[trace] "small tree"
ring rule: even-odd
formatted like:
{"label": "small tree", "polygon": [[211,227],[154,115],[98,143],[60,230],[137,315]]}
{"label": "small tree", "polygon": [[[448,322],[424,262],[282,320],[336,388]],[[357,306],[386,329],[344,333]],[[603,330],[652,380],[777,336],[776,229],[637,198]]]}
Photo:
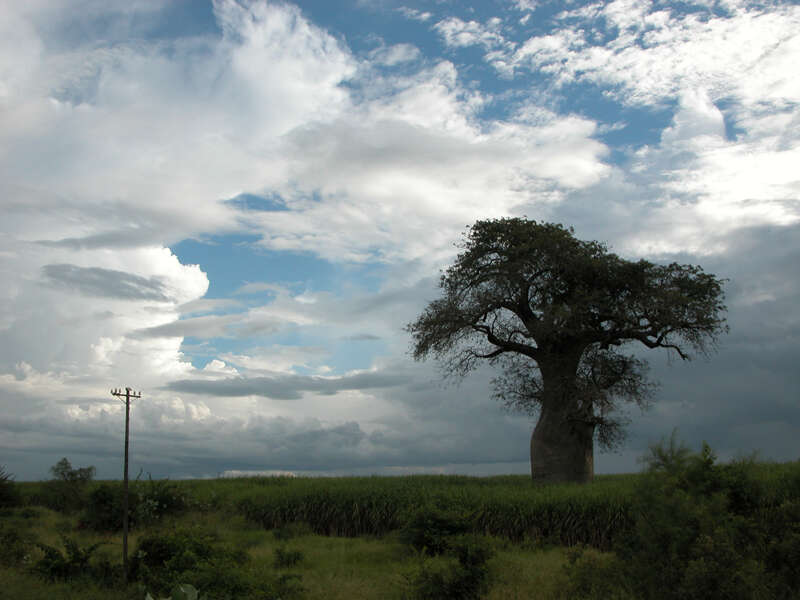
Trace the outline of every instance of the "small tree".
{"label": "small tree", "polygon": [[79,484],[86,483],[92,480],[95,474],[96,470],[94,466],[73,469],[69,460],[65,457],[49,469],[54,479],[70,483],[75,483]]}
{"label": "small tree", "polygon": [[69,461],[65,456],[49,469],[53,477],[47,484],[47,494],[46,505],[56,510],[65,511],[71,511],[79,508],[84,504],[86,486],[93,478],[95,474],[95,466],[74,469]]}
{"label": "small tree", "polygon": [[560,225],[513,218],[475,222],[465,235],[461,253],[440,278],[443,297],[430,302],[422,314],[405,328],[413,335],[413,355],[417,361],[432,355],[441,360],[447,376],[463,377],[484,359],[502,368],[502,374],[494,380],[496,396],[507,404],[539,416],[531,440],[531,470],[534,481],[590,481],[593,475],[593,447],[595,434],[603,446],[611,447],[622,441],[622,421],[612,415],[619,399],[647,406],[654,385],[645,380],[646,363],[615,351],[625,343],[637,341],[648,348],[667,348],[685,360],[691,359],[687,346],[706,354],[725,326],[722,281],[692,265],[657,265],[644,260],[630,262],[608,252],[604,243],[580,241]]}

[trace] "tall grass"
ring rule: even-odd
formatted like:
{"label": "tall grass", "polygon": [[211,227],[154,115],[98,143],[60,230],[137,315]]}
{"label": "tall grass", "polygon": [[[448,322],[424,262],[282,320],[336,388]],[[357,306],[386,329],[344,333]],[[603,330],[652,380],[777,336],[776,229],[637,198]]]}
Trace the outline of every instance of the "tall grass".
{"label": "tall grass", "polygon": [[[558,545],[588,544],[602,550],[610,549],[617,535],[631,526],[635,519],[633,509],[637,483],[644,474],[598,475],[590,485],[568,484],[533,485],[527,475],[508,475],[493,477],[478,477],[447,475],[417,475],[397,477],[342,477],[332,478],[256,477],[173,481],[185,498],[189,510],[242,514],[247,520],[266,530],[296,522],[306,522],[313,532],[320,535],[353,537],[365,535],[381,536],[402,526],[415,511],[425,507],[452,513],[468,522],[472,532],[502,537],[514,542],[536,540]],[[789,499],[800,497],[800,461],[786,463],[750,462],[749,471],[764,491],[763,502],[767,505],[777,505]],[[43,489],[43,483],[19,483],[23,504],[36,504]],[[104,482],[91,482],[88,493]]]}

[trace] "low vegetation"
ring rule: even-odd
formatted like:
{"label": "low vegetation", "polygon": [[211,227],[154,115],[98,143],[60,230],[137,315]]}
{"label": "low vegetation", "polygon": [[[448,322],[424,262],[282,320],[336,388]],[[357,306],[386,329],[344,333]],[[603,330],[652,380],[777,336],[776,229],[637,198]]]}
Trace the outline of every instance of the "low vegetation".
{"label": "low vegetation", "polygon": [[593,484],[532,485],[528,476],[479,477],[431,476],[317,479],[271,478],[131,482],[131,556],[127,587],[123,585],[121,558],[121,484],[93,481],[91,468],[75,469],[64,459],[50,481],[19,484],[3,468],[0,483],[0,508],[0,574],[8,597],[43,598],[125,598],[288,599],[384,598],[402,600],[504,598],[692,600],[696,598],[796,599],[800,593],[800,461],[780,464],[744,459],[721,465],[707,444],[696,454],[677,444],[674,438],[652,448],[641,475],[599,476]]}

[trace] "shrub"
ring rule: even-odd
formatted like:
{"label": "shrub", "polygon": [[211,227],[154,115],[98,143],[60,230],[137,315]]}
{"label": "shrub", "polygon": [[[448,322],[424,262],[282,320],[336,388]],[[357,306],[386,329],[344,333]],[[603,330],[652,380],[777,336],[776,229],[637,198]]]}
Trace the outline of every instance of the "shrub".
{"label": "shrub", "polygon": [[86,491],[88,483],[93,479],[95,472],[95,467],[91,466],[82,468],[73,469],[68,459],[64,457],[49,469],[54,478],[45,483],[42,487],[40,501],[45,507],[62,512],[69,512],[80,509],[86,503]]}
{"label": "shrub", "polygon": [[437,555],[446,552],[450,547],[450,538],[455,535],[467,533],[470,529],[470,524],[468,519],[452,511],[445,511],[430,507],[423,507],[412,514],[400,533],[400,540],[411,545],[416,551],[423,551],[430,555]]}
{"label": "shrub", "polygon": [[181,493],[177,486],[168,480],[155,480],[148,474],[147,482],[137,482],[135,488],[137,501],[135,509],[131,509],[135,514],[136,522],[142,524],[151,524],[166,516],[172,516],[180,514],[186,510],[188,503],[185,494]]}
{"label": "shrub", "polygon": [[762,509],[757,518],[763,527],[765,543],[763,554],[767,570],[775,580],[775,589],[791,591],[797,595],[800,590],[800,499],[785,501],[779,505]]}
{"label": "shrub", "polygon": [[18,505],[20,500],[20,496],[15,484],[13,475],[7,472],[4,466],[0,466],[0,508],[12,507]]}
{"label": "shrub", "polygon": [[33,539],[18,528],[13,526],[3,525],[0,529],[0,564],[10,566],[18,566],[26,562],[30,555],[30,551],[34,544]]}
{"label": "shrub", "polygon": [[82,549],[75,540],[62,535],[62,542],[65,549],[63,553],[56,548],[42,544],[36,544],[45,554],[34,566],[34,571],[49,582],[64,581],[91,576],[90,567],[90,557],[102,543],[94,544]]}
{"label": "shrub", "polygon": [[[92,490],[88,497],[85,509],[80,519],[79,526],[98,531],[116,532],[122,529],[123,521],[123,489],[122,484],[114,483],[103,483]],[[131,507],[135,508],[136,500],[135,494],[131,494],[129,500],[129,513],[134,512]],[[133,518],[128,525],[133,526]]]}
{"label": "shrub", "polygon": [[463,536],[450,542],[450,550],[456,557],[444,563],[429,561],[423,562],[418,572],[410,577],[411,597],[415,600],[477,600],[487,592],[490,586],[490,578],[487,562],[493,555],[493,550],[480,538]]}
{"label": "shrub", "polygon": [[[184,512],[187,506],[186,498],[175,485],[165,480],[155,481],[150,478],[147,482],[136,482],[129,486],[129,527],[151,525],[165,516],[173,516]],[[121,530],[123,526],[123,517],[124,487],[122,483],[104,483],[93,489],[89,496],[80,522],[81,526],[95,530],[112,532]]]}
{"label": "shrub", "polygon": [[568,580],[561,590],[561,597],[567,600],[631,600],[635,598],[630,591],[627,582],[624,578],[618,557],[610,553],[603,553],[593,548],[585,546],[576,546],[567,551],[567,562],[564,566],[564,574]]}
{"label": "shrub", "polygon": [[584,598],[605,597],[613,590],[636,598],[665,600],[791,598],[798,593],[797,561],[800,557],[800,511],[788,505],[779,509],[768,505],[762,484],[755,479],[748,460],[721,467],[714,464],[716,456],[705,442],[700,453],[693,454],[684,447],[676,445],[674,431],[669,445],[652,446],[647,471],[639,481],[635,507],[635,526],[617,539],[614,558],[591,553],[581,553],[565,567],[570,580],[568,597]]}
{"label": "shrub", "polygon": [[152,533],[141,537],[131,562],[130,571],[131,578],[140,580],[147,589],[159,594],[167,594],[178,582],[191,581],[201,590],[214,597],[241,597],[252,587],[238,567],[248,559],[246,553],[226,548],[217,544],[214,536],[195,531],[176,531],[167,533]]}

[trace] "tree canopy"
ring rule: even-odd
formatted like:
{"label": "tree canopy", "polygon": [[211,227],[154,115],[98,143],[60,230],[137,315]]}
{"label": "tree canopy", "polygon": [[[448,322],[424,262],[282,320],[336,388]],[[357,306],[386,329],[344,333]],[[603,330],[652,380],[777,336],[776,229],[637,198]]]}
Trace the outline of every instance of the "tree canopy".
{"label": "tree canopy", "polygon": [[647,363],[615,351],[624,344],[636,341],[648,348],[665,348],[688,361],[694,352],[708,354],[727,327],[724,316],[722,281],[694,265],[658,265],[645,260],[629,261],[609,252],[603,243],[576,239],[572,228],[520,218],[505,218],[477,222],[466,231],[456,261],[440,276],[441,297],[429,303],[420,316],[406,328],[413,336],[413,356],[417,361],[432,356],[440,360],[448,375],[463,376],[484,360],[503,367],[502,375],[495,379],[495,395],[509,405],[540,413],[539,424],[552,421],[551,439],[558,423],[567,423],[569,433],[580,423],[598,434],[602,445],[611,446],[620,438],[620,423],[610,416],[617,398],[645,404],[653,388],[643,378]]}

